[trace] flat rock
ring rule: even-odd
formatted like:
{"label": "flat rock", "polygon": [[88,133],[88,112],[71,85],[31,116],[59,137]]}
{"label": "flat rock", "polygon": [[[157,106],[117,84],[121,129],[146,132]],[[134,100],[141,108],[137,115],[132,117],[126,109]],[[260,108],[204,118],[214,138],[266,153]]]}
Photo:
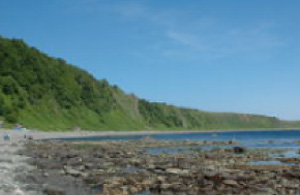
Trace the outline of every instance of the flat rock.
{"label": "flat rock", "polygon": [[239,185],[237,181],[233,180],[228,180],[230,179],[226,180],[222,180],[224,181],[222,183],[226,185],[235,186]]}
{"label": "flat rock", "polygon": [[47,195],[64,195],[66,194],[64,190],[60,188],[52,186],[46,186],[44,190],[42,191]]}
{"label": "flat rock", "polygon": [[166,169],[167,174],[168,173],[182,175],[186,175],[190,173],[189,170],[181,169],[173,168],[170,168]]}

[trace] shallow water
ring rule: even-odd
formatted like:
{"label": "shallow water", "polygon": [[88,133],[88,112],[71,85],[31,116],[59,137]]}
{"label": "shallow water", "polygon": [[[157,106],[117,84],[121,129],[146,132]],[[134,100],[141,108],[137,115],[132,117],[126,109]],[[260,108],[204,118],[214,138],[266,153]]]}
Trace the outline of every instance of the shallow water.
{"label": "shallow water", "polygon": [[[286,153],[277,155],[283,155],[287,158],[295,157],[299,157],[300,141],[300,130],[275,130],[271,131],[231,131],[212,133],[214,132],[188,133],[160,134],[150,135],[121,136],[100,136],[76,138],[63,138],[59,140],[68,140],[73,141],[77,140],[92,141],[115,140],[133,140],[140,139],[146,137],[150,137],[156,139],[163,140],[182,141],[186,140],[195,141],[226,141],[233,140],[238,141],[236,145],[248,148],[284,148],[289,149]],[[148,152],[152,154],[166,153],[171,154],[178,153],[182,153],[193,152],[182,147],[174,147],[172,148],[159,148],[149,149]],[[215,145],[213,146],[198,146],[195,148],[201,149],[208,150],[216,148],[227,148],[233,146],[223,145]]]}
{"label": "shallow water", "polygon": [[267,161],[255,161],[250,163],[250,165],[280,165],[293,166],[296,164],[292,163],[284,163],[280,161],[274,160],[269,160]]}
{"label": "shallow water", "polygon": [[95,136],[91,137],[71,138],[60,138],[66,140],[83,140],[90,141],[113,140],[125,140],[140,139],[146,136],[151,137],[156,139],[182,141],[182,140],[201,141],[205,140],[210,141],[218,141],[235,140],[240,141],[244,143],[250,144],[259,143],[268,143],[269,140],[272,140],[283,143],[291,143],[296,140],[300,140],[300,130],[275,130],[271,131],[230,131],[214,133],[205,132],[197,133],[185,133],[163,134],[146,135],[124,136]]}
{"label": "shallow water", "polygon": [[[189,154],[194,152],[196,151],[191,150],[192,147],[177,147],[177,146],[175,147],[167,147],[153,148],[147,149],[146,152],[150,154],[163,154],[161,153],[169,154],[173,154],[182,153]],[[193,148],[197,148],[195,147],[193,147]]]}
{"label": "shallow water", "polygon": [[141,193],[135,195],[150,195],[150,192],[147,190]]}
{"label": "shallow water", "polygon": [[275,158],[300,158],[300,153],[299,149],[295,148],[286,148],[286,151],[285,151],[281,153],[276,153],[270,154],[270,157]]}

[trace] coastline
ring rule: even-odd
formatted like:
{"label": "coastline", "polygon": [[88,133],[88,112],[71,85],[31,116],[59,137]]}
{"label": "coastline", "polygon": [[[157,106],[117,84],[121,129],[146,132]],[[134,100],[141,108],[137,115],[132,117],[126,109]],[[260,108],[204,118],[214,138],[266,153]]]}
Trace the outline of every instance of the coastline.
{"label": "coastline", "polygon": [[[128,195],[145,194],[251,194],[296,194],[300,190],[299,179],[299,158],[292,159],[284,156],[280,160],[270,154],[283,154],[283,150],[273,149],[246,149],[242,147],[235,147],[235,142],[229,141],[220,141],[212,142],[200,141],[190,142],[182,141],[176,142],[144,138],[133,140],[106,140],[96,143],[59,141],[35,142],[29,142],[24,154],[32,158],[32,162],[37,165],[37,169],[29,175],[34,178],[34,182],[28,184],[48,184],[41,189],[48,195],[53,194],[92,195],[101,194],[105,195],[120,194]],[[171,148],[181,146],[178,152],[172,153],[163,152],[151,153],[149,149],[163,147]],[[261,162],[272,162],[278,160],[278,164],[259,164]],[[199,147],[214,147],[210,150],[196,149]],[[72,186],[67,189],[63,186]],[[219,145],[227,145],[223,148]]]}
{"label": "coastline", "polygon": [[46,131],[30,130],[18,130],[4,129],[0,129],[0,143],[5,141],[1,138],[5,135],[9,135],[11,137],[11,141],[17,141],[24,140],[24,136],[31,137],[35,140],[53,139],[60,138],[69,138],[92,137],[102,137],[125,136],[140,136],[145,135],[145,136],[149,135],[170,134],[181,134],[204,133],[213,133],[236,132],[241,132],[273,131],[281,131],[285,130],[290,131],[296,131],[300,129],[292,128],[273,128],[269,129],[241,129],[219,130],[186,130],[188,131],[180,130],[153,130],[149,131],[145,130],[139,131],[50,131],[44,132]]}
{"label": "coastline", "polygon": [[[157,194],[161,191],[172,194],[178,190],[192,194],[206,194],[212,191],[216,193],[226,191],[230,194],[275,194],[279,191],[282,195],[289,190],[294,193],[300,188],[298,178],[300,161],[296,158],[283,157],[280,164],[271,165],[254,165],[250,162],[272,162],[278,158],[268,156],[274,153],[283,154],[277,149],[245,149],[241,147],[234,147],[235,141],[218,141],[214,142],[198,141],[189,141],[171,142],[163,140],[154,140],[150,138],[122,141],[105,140],[95,144],[91,142],[85,143],[62,141],[41,141],[45,139],[85,137],[98,136],[124,136],[166,134],[197,133],[210,133],[257,131],[281,131],[285,129],[257,129],[251,130],[205,131],[114,131],[94,132],[83,131],[73,132],[47,132],[24,130],[0,130],[0,135],[10,134],[11,140],[5,141],[0,137],[1,151],[5,153],[0,158],[0,166],[6,174],[3,181],[0,177],[0,184],[3,183],[5,188],[0,186],[0,195],[35,195],[70,194],[75,195],[118,194],[131,195],[146,192]],[[177,153],[162,153],[152,154],[144,151],[148,149],[163,147],[171,148],[179,146],[186,146]],[[197,150],[197,146],[210,147],[217,147],[211,150]],[[23,135],[32,136],[33,141],[25,139]],[[218,148],[219,145],[225,145],[229,148]],[[262,184],[262,188],[257,188],[256,183]],[[294,163],[292,167],[284,162]],[[281,179],[272,177],[277,174]],[[259,178],[266,178],[267,183]],[[285,174],[289,174],[289,178],[285,178]],[[191,183],[183,183],[186,179]],[[253,177],[248,177],[249,171]],[[184,184],[178,187],[176,183]],[[252,189],[247,192],[243,189]],[[203,182],[199,186],[199,180]],[[213,185],[217,188],[209,188]]]}

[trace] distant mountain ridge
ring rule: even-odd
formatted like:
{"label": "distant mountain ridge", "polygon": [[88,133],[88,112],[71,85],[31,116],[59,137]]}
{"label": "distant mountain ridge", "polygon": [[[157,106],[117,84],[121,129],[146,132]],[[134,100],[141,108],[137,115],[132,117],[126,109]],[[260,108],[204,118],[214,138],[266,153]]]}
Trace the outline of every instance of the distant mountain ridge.
{"label": "distant mountain ridge", "polygon": [[88,130],[139,130],[154,129],[165,130],[170,129],[174,130],[227,129],[300,127],[299,122],[289,122],[281,121],[277,118],[257,115],[225,113],[219,113],[205,112],[193,109],[181,108],[161,103],[152,103],[146,100],[140,99],[133,95],[128,95],[116,86],[112,86],[105,80],[98,80],[85,71],[67,63],[62,59],[50,57],[36,49],[27,45],[24,41],[15,39],[6,39],[0,36],[0,120],[4,120],[10,124],[20,123],[29,128],[45,130],[66,130],[78,127]]}

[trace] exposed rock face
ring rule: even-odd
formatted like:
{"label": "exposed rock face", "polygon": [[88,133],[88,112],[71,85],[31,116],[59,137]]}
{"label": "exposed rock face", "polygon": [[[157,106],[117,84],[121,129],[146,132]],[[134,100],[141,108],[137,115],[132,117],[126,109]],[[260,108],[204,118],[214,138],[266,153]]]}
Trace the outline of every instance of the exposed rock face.
{"label": "exposed rock face", "polygon": [[[300,192],[300,162],[298,158],[293,159],[294,166],[280,165],[252,165],[248,162],[259,160],[273,160],[267,155],[267,151],[251,150],[239,147],[214,149],[210,150],[201,150],[201,146],[212,145],[224,145],[233,144],[233,142],[195,142],[185,141],[181,142],[161,141],[149,139],[127,141],[104,141],[95,143],[49,142],[33,142],[29,144],[24,154],[31,156],[31,163],[39,168],[27,176],[27,181],[40,184],[47,183],[43,188],[44,193],[50,195],[73,194],[71,195],[98,194],[110,195],[110,194],[134,195],[145,192],[152,194],[174,194],[179,195],[204,194],[287,194]],[[148,149],[158,147],[170,148],[181,147],[180,152],[151,154],[147,152]],[[281,159],[284,161],[289,159]]]}

